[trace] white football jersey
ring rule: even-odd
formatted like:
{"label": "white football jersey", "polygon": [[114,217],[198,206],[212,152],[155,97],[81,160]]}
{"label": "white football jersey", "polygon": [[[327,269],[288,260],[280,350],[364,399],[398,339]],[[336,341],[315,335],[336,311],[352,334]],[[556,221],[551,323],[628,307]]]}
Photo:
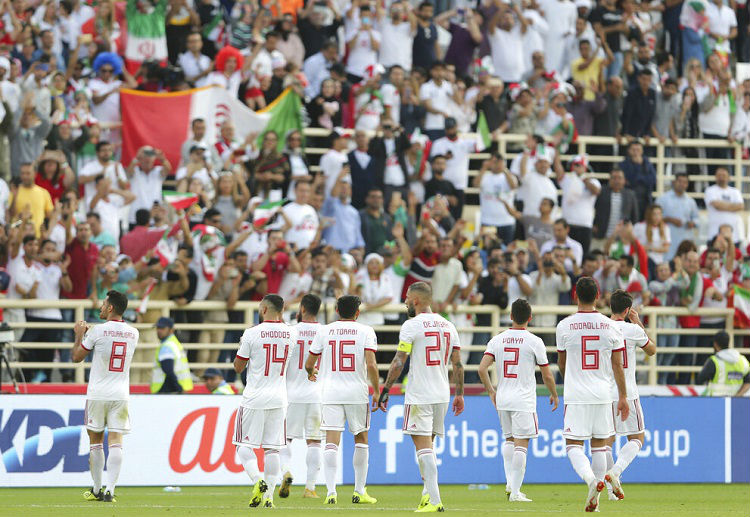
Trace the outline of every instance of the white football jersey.
{"label": "white football jersey", "polygon": [[[625,346],[623,353],[623,366],[625,374],[627,400],[633,400],[639,397],[636,381],[636,347],[645,347],[649,342],[649,338],[644,329],[635,324],[619,320],[613,320],[620,329],[623,335]],[[613,384],[612,393],[613,400],[618,400],[618,394],[616,384]]]}
{"label": "white football jersey", "polygon": [[283,408],[287,407],[286,373],[288,358],[296,338],[296,333],[294,328],[280,321],[267,321],[246,330],[240,340],[240,345],[237,355],[240,359],[248,360],[247,371],[247,381],[243,393],[242,406],[249,409],[266,409]]}
{"label": "white football jersey", "polygon": [[536,386],[535,369],[536,365],[544,366],[549,365],[544,344],[542,340],[527,330],[511,328],[490,339],[485,353],[492,356],[495,360],[498,380],[496,402],[497,410],[536,412]]}
{"label": "white football jersey", "polygon": [[[287,369],[287,394],[289,403],[321,403],[321,383],[308,380],[308,375],[305,369],[305,363],[314,338],[318,331],[323,327],[318,323],[301,322],[294,326],[296,333],[296,339],[292,346]],[[317,367],[320,367],[320,356],[318,356]]]}
{"label": "white football jersey", "polygon": [[374,330],[370,327],[351,320],[341,320],[322,327],[316,335],[310,348],[310,353],[321,356],[318,381],[322,387],[322,404],[360,404],[369,402],[369,392],[365,354],[365,350],[377,351],[377,339]]}
{"label": "white football jersey", "polygon": [[398,350],[411,354],[406,393],[405,398],[405,404],[432,404],[450,402],[450,389],[448,375],[448,368],[452,349],[461,349],[457,330],[453,324],[438,314],[434,313],[421,313],[403,323],[400,331]]}
{"label": "white football jersey", "polygon": [[556,333],[557,350],[567,352],[564,385],[564,404],[603,404],[612,402],[611,386],[614,382],[611,363],[611,353],[615,350],[619,351],[624,348],[622,332],[613,321],[597,311],[585,312],[580,311],[562,320],[557,326]]}
{"label": "white football jersey", "polygon": [[128,400],[130,383],[129,377],[131,361],[139,339],[139,331],[122,320],[111,320],[103,323],[96,325],[88,331],[83,340],[82,345],[86,350],[93,351],[92,363],[87,391],[87,400],[105,400],[109,401]]}

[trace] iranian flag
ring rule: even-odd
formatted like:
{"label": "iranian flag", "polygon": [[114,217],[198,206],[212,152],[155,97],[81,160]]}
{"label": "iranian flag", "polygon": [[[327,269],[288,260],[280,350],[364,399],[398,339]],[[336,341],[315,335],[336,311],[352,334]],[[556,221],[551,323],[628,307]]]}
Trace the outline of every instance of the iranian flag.
{"label": "iranian flag", "polygon": [[261,229],[270,223],[273,217],[287,201],[286,199],[275,201],[265,201],[256,207],[253,213],[253,224],[256,229]]}
{"label": "iranian flag", "polygon": [[207,128],[205,141],[211,142],[216,141],[221,124],[229,118],[235,123],[235,139],[242,141],[250,133],[261,133],[266,127],[271,117],[271,112],[261,114],[254,112],[223,88],[213,86],[184,91],[167,93],[155,93],[124,89],[120,93],[123,128],[122,126],[123,140],[122,157],[123,163],[129,163],[142,145],[149,145],[162,149],[172,164],[179,164],[181,146],[190,136],[190,122],[196,118],[205,119]]}
{"label": "iranian flag", "polygon": [[184,210],[199,202],[199,196],[195,194],[183,192],[167,191],[163,191],[163,199],[173,207],[177,211]]}
{"label": "iranian flag", "polygon": [[733,303],[729,305],[735,308],[734,316],[734,324],[735,328],[750,328],[750,290],[737,285],[733,285]]}
{"label": "iranian flag", "polygon": [[165,64],[168,57],[166,35],[166,22],[167,0],[157,0],[153,4],[136,0],[128,0],[126,9],[127,31],[127,36],[125,48],[125,63],[129,72],[134,73],[143,61],[151,60]]}

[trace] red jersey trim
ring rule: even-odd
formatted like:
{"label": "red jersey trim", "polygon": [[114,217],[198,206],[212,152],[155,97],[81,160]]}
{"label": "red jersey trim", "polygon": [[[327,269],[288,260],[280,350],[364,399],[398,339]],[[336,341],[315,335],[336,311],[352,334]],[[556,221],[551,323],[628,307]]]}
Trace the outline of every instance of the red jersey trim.
{"label": "red jersey trim", "polygon": [[[365,350],[374,351],[372,352],[377,352],[377,349],[368,347],[365,347]],[[312,353],[311,351],[310,353]]]}
{"label": "red jersey trim", "polygon": [[599,312],[595,310],[589,311],[583,311],[580,310],[576,312],[579,313],[596,313]]}
{"label": "red jersey trim", "polygon": [[264,320],[263,323],[283,323],[283,321],[279,320]]}
{"label": "red jersey trim", "polygon": [[538,366],[542,367],[549,366],[549,363],[546,363],[542,364],[538,364]]}
{"label": "red jersey trim", "polygon": [[245,357],[241,356],[238,354],[237,353],[236,357],[243,360],[249,360],[249,357]]}
{"label": "red jersey trim", "polygon": [[92,349],[86,347],[83,343],[82,341],[81,346],[82,348],[88,351],[91,351]]}
{"label": "red jersey trim", "polygon": [[489,352],[484,352],[485,353],[482,355],[487,355],[492,357],[494,360],[495,356],[493,353]]}
{"label": "red jersey trim", "polygon": [[311,351],[309,351],[309,354],[314,356],[318,356],[322,355],[320,353],[316,353]]}
{"label": "red jersey trim", "polygon": [[613,348],[613,352],[618,352],[622,351],[626,349],[626,347],[620,347],[622,348],[614,349]]}

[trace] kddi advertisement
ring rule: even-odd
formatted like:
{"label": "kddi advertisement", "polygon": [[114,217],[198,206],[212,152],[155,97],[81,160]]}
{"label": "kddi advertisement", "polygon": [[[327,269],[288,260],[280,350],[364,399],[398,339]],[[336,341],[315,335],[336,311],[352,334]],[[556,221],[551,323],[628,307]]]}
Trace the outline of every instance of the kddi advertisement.
{"label": "kddi advertisement", "polygon": [[[125,458],[119,483],[123,485],[243,485],[248,483],[231,442],[234,431],[234,417],[240,397],[220,396],[140,396],[131,397],[132,433],[124,439]],[[748,448],[750,400],[652,397],[642,400],[648,430],[642,452],[627,471],[628,482],[723,482],[750,481]],[[91,483],[88,471],[88,439],[83,425],[83,396],[21,395],[0,398],[0,486],[86,486]],[[496,413],[486,397],[466,397],[466,410],[460,417],[446,417],[446,436],[435,441],[442,483],[504,483],[500,449],[502,440]],[[391,397],[389,413],[376,412],[371,421],[369,484],[419,483],[420,479],[411,438],[402,435],[403,397]],[[579,482],[567,460],[562,433],[562,407],[551,414],[544,398],[539,398],[539,438],[530,444],[526,482]],[[351,462],[352,438],[345,435],[339,482],[353,483]],[[297,481],[304,481],[305,444],[294,442],[292,471]]]}

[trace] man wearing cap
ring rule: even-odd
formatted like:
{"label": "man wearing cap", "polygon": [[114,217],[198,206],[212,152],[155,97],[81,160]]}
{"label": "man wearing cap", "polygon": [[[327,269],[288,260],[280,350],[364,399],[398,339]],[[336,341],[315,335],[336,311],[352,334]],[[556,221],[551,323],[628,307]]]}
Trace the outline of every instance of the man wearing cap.
{"label": "man wearing cap", "polygon": [[588,155],[575,155],[571,163],[571,172],[566,174],[562,168],[557,168],[557,181],[562,191],[562,200],[561,205],[563,217],[570,226],[569,237],[581,244],[583,255],[587,254],[591,244],[595,205],[597,197],[601,191],[601,185],[599,181],[588,174]]}
{"label": "man wearing cap", "polygon": [[465,191],[468,186],[469,155],[480,150],[476,138],[459,138],[456,118],[448,117],[445,120],[445,136],[436,140],[433,144],[431,150],[431,155],[443,155],[447,158],[445,173],[445,179],[451,182],[455,189],[456,203],[451,205],[451,215],[456,219],[461,218],[465,199]]}
{"label": "man wearing cap", "polygon": [[202,378],[208,391],[212,394],[227,395],[235,395],[235,393],[231,386],[228,384],[219,370],[215,368],[207,368],[203,373]]}
{"label": "man wearing cap", "polygon": [[167,317],[160,317],[156,324],[156,332],[160,342],[160,347],[156,350],[155,361],[150,388],[151,393],[179,393],[192,391],[193,383],[185,351],[173,331],[174,321]]}
{"label": "man wearing cap", "polygon": [[715,353],[706,361],[696,379],[696,384],[708,383],[707,389],[704,395],[708,396],[723,397],[731,396],[740,397],[750,390],[750,365],[746,357],[733,348],[729,348],[730,336],[724,331],[718,331],[713,338],[713,346]]}

